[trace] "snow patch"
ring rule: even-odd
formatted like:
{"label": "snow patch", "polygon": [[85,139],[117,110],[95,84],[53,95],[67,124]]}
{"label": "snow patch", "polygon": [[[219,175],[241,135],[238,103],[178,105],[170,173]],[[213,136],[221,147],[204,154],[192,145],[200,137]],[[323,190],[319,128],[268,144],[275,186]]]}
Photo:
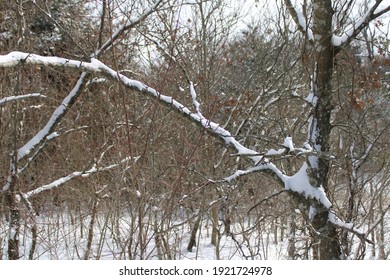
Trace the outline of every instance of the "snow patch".
{"label": "snow patch", "polygon": [[308,27],[305,16],[304,15],[302,12],[296,9],[296,14],[298,18],[298,21],[303,30],[307,30],[307,35],[309,40],[312,41],[314,40],[314,35],[312,30]]}
{"label": "snow patch", "polygon": [[290,94],[294,97],[300,97],[300,96],[297,92],[296,90],[294,91]]}
{"label": "snow patch", "polygon": [[314,216],[317,214],[317,210],[312,204],[309,209],[309,211],[308,216],[309,220],[313,220]]}
{"label": "snow patch", "polygon": [[294,147],[292,139],[292,137],[286,137],[284,140],[283,146],[287,148],[287,150],[288,148],[290,152],[293,151],[294,151]]}
{"label": "snow patch", "polygon": [[353,228],[353,224],[351,223],[346,223],[344,222],[335,215],[334,213],[330,212],[329,211],[328,219],[331,223],[336,225],[342,228],[344,228],[352,230]]}
{"label": "snow patch", "polygon": [[271,156],[280,155],[284,153],[285,153],[286,149],[282,148],[284,149],[277,149],[279,150],[272,149],[268,150],[266,154],[264,155],[267,156]]}
{"label": "snow patch", "polygon": [[331,203],[327,197],[323,188],[321,187],[318,188],[314,187],[310,184],[309,177],[307,174],[307,170],[308,166],[306,162],[305,162],[299,171],[295,175],[288,177],[285,181],[285,186],[286,190],[290,190],[304,195],[305,197],[315,199],[319,201],[324,207],[329,209],[331,207]]}
{"label": "snow patch", "polygon": [[308,102],[312,104],[312,106],[316,106],[317,102],[317,98],[318,100],[317,95],[316,97],[312,91],[310,91],[308,95],[308,96],[304,99]]}
{"label": "snow patch", "polygon": [[203,118],[200,108],[200,104],[197,100],[197,95],[194,86],[192,82],[190,82],[190,93],[192,100],[193,105],[197,114],[202,118]]}

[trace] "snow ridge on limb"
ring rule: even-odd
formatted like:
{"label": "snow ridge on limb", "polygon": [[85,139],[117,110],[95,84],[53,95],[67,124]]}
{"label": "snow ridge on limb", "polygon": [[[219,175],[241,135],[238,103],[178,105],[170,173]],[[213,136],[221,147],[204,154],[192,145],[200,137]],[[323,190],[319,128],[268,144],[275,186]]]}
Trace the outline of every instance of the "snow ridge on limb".
{"label": "snow ridge on limb", "polygon": [[379,10],[380,11],[375,12],[383,1],[384,0],[376,0],[372,7],[357,21],[351,25],[346,28],[345,29],[342,35],[339,36],[334,34],[332,36],[332,43],[334,47],[339,48],[345,45],[349,45],[352,40],[366,27],[367,27],[370,22],[375,19],[390,11],[390,5],[388,5]]}
{"label": "snow ridge on limb", "polygon": [[[24,64],[33,65],[49,66],[58,67],[63,67],[89,71],[90,73],[90,68],[94,66],[90,63],[77,60],[72,60],[54,56],[42,56],[35,54],[14,51],[6,55],[0,55],[0,66],[5,67],[11,67]],[[98,67],[95,71],[99,71]]]}
{"label": "snow ridge on limb", "polygon": [[332,205],[327,196],[323,188],[324,187],[314,187],[311,182],[307,172],[308,164],[305,162],[300,169],[295,175],[291,176],[286,179],[285,184],[286,189],[295,192],[302,194],[307,198],[315,199],[322,204],[325,208],[330,209]]}
{"label": "snow ridge on limb", "polygon": [[10,96],[0,99],[0,106],[2,106],[7,103],[10,102],[17,100],[29,98],[34,97],[39,97],[46,98],[46,96],[39,93],[33,93],[29,94],[14,96]]}
{"label": "snow ridge on limb", "polygon": [[354,227],[352,223],[347,223],[343,221],[338,217],[337,218],[336,214],[331,211],[330,210],[328,217],[329,222],[333,224],[354,234],[359,238],[371,244],[373,244],[375,243],[371,240],[367,238],[368,234],[369,234],[370,230],[365,233]]}
{"label": "snow ridge on limb", "polygon": [[23,194],[23,198],[28,200],[31,197],[45,191],[54,189],[77,177],[87,177],[93,174],[98,172],[105,171],[118,167],[118,166],[131,160],[137,161],[140,157],[131,158],[133,157],[127,157],[119,162],[119,163],[103,167],[97,167],[95,163],[91,168],[85,171],[77,171],[73,172],[68,175],[58,179],[48,184],[42,186]]}
{"label": "snow ridge on limb", "polygon": [[[68,106],[72,104],[79,94],[85,78],[87,77],[88,73],[84,71],[80,77],[76,85],[69,94],[65,97],[60,106],[57,107],[44,127],[20,148],[16,152],[16,161],[20,161],[28,155],[39,145],[45,140],[48,135],[52,133],[55,126],[62,118],[67,111]],[[19,52],[15,52],[4,56],[0,56],[0,67],[10,67],[20,64],[18,63],[37,64],[45,57],[35,56],[31,61],[27,59],[30,58],[34,55]],[[12,174],[17,175],[20,171],[15,169],[11,161],[10,168],[10,175],[9,175],[6,183],[3,188],[3,191],[7,191],[11,185],[12,179]],[[51,61],[45,59],[41,65],[51,65],[50,62],[52,62],[54,66],[59,65],[59,61],[64,62],[68,60],[63,60],[56,58]]]}
{"label": "snow ridge on limb", "polygon": [[298,28],[304,35],[305,33],[307,37],[310,42],[314,42],[314,37],[312,29],[308,26],[304,13],[296,9],[293,5],[290,0],[284,0],[285,4],[287,7],[291,16],[298,27]]}
{"label": "snow ridge on limb", "polygon": [[[12,67],[19,64],[30,65],[36,65],[71,68],[83,70],[83,75],[90,73],[100,73],[120,82],[128,88],[158,99],[165,105],[184,115],[192,121],[206,129],[209,132],[225,142],[226,145],[232,147],[237,151],[238,155],[243,155],[248,156],[256,165],[261,159],[263,163],[263,169],[270,168],[275,171],[276,167],[267,163],[262,156],[259,156],[257,152],[247,148],[241,144],[232,136],[230,132],[221,127],[220,125],[205,118],[199,112],[194,113],[188,108],[171,97],[161,94],[155,89],[148,86],[139,81],[130,79],[123,75],[115,71],[103,63],[96,59],[92,58],[90,62],[86,62],[56,57],[41,56],[28,53],[16,52],[12,52],[6,55],[0,55],[0,67]],[[56,110],[53,114],[51,119],[42,130],[38,133],[26,144],[18,150],[18,159],[20,160],[30,153],[32,149],[38,145],[41,141],[51,133],[50,130],[60,115],[62,115],[66,109],[70,99],[74,95],[71,93]],[[76,86],[73,91],[78,92],[80,87]],[[281,176],[282,172],[278,170],[276,175]]]}
{"label": "snow ridge on limb", "polygon": [[307,173],[308,164],[305,162],[297,173],[291,176],[288,176],[283,173],[273,164],[266,159],[265,159],[264,163],[259,164],[246,170],[238,170],[230,176],[224,178],[224,180],[230,183],[234,180],[238,180],[241,176],[245,176],[256,172],[263,171],[269,171],[276,175],[280,183],[284,186],[285,190],[291,192],[299,194],[303,196],[308,199],[312,199],[316,201],[320,204],[327,209],[331,208],[332,204],[329,200],[323,188],[321,187],[315,187],[311,184],[310,179]]}
{"label": "snow ridge on limb", "polygon": [[203,116],[200,109],[200,104],[197,100],[197,94],[194,87],[193,82],[190,82],[190,93],[192,100],[193,105],[197,114],[202,118],[203,118]]}
{"label": "snow ridge on limb", "polygon": [[56,108],[51,117],[44,127],[32,138],[28,141],[25,145],[18,149],[18,161],[24,158],[40,143],[49,135],[56,124],[61,120],[63,116],[66,112],[69,106],[77,96],[83,84],[84,80],[88,73],[83,73],[79,79],[76,85],[72,90],[68,96],[63,100],[61,105]]}

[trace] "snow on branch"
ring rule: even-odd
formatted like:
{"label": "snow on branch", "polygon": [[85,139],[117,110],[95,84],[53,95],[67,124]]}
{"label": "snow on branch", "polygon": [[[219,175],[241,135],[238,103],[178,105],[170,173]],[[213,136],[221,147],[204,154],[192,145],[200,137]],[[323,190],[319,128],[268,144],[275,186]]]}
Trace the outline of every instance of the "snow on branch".
{"label": "snow on branch", "polygon": [[308,27],[307,21],[305,15],[294,7],[290,0],[285,0],[285,3],[291,16],[298,27],[299,30],[306,35],[309,41],[312,42],[314,41],[314,37],[313,32],[309,26]]}
{"label": "snow on branch", "polygon": [[[80,93],[80,90],[88,74],[87,72],[83,72],[80,77],[75,86],[58,107],[55,109],[46,125],[39,131],[26,143],[20,148],[16,152],[16,161],[20,161],[30,154],[31,152],[35,151],[34,154],[28,161],[24,168],[17,170],[14,168],[14,164],[11,160],[9,174],[5,184],[2,190],[6,191],[10,188],[12,181],[12,176],[21,173],[44,146],[46,140],[50,140],[47,136],[54,137],[58,135],[53,132],[56,125],[62,118],[65,115],[70,104],[72,104],[77,97]],[[1,62],[4,61],[4,65],[12,65],[14,63],[11,58],[16,58],[12,56],[8,56],[8,60],[12,61],[7,61],[7,60],[7,56],[0,56],[0,68],[3,67]],[[30,54],[20,53],[16,53],[20,56],[24,57],[25,63]],[[45,57],[37,56],[39,58],[43,58]],[[39,147],[37,151],[34,150]]]}
{"label": "snow on branch", "polygon": [[39,187],[24,194],[23,195],[23,199],[27,200],[31,197],[45,191],[54,189],[62,185],[75,178],[82,177],[87,177],[95,173],[109,170],[118,167],[118,166],[131,160],[137,161],[140,157],[127,157],[119,162],[119,163],[103,167],[97,167],[95,163],[89,170],[83,171],[77,171],[73,172],[68,175],[58,179],[48,184]]}
{"label": "snow on branch", "polygon": [[199,116],[199,117],[204,118],[201,112],[200,108],[200,104],[197,100],[197,95],[194,87],[193,82],[190,82],[190,93],[192,100],[192,102],[196,112]]}
{"label": "snow on branch", "polygon": [[29,94],[14,96],[10,96],[0,99],[0,106],[2,106],[9,102],[24,99],[34,97],[41,97],[46,98],[46,96],[39,93],[33,93]]}
{"label": "snow on branch", "polygon": [[371,244],[374,244],[373,241],[367,238],[367,234],[355,228],[352,223],[346,223],[344,222],[339,218],[331,211],[330,210],[328,217],[328,221],[333,224],[339,227],[353,233],[361,239]]}
{"label": "snow on branch", "polygon": [[[17,159],[20,160],[24,158],[44,140],[45,140],[47,136],[51,134],[54,127],[59,122],[66,112],[70,105],[78,95],[86,77],[88,73],[84,72],[80,77],[76,85],[69,94],[65,98],[62,102],[60,106],[58,106],[52,114],[49,120],[43,128],[32,138],[24,145],[18,149]],[[55,62],[53,66],[58,63],[59,62]],[[1,62],[1,55],[0,60]]]}
{"label": "snow on branch", "polygon": [[289,177],[282,173],[275,165],[264,158],[264,163],[261,163],[254,166],[246,170],[237,170],[235,173],[230,176],[224,178],[224,180],[230,183],[234,180],[238,180],[240,177],[257,172],[262,171],[270,171],[275,175],[278,177],[279,181],[285,184],[285,183]]}
{"label": "snow on branch", "polygon": [[261,163],[257,165],[246,170],[238,170],[230,176],[223,178],[229,183],[233,181],[233,180],[237,180],[241,177],[250,174],[261,171],[270,171],[277,176],[279,180],[284,186],[285,190],[290,192],[297,193],[303,196],[308,199],[312,199],[318,202],[327,209],[330,209],[332,205],[322,187],[315,187],[311,184],[310,179],[307,173],[308,166],[306,162],[305,162],[297,173],[291,176],[288,176],[284,174],[273,164],[267,160],[264,164]]}
{"label": "snow on branch", "polygon": [[[36,55],[17,52],[12,52],[7,55],[0,55],[0,67],[10,67],[24,63],[41,65],[60,66],[68,68],[74,68],[82,70],[89,70],[82,73],[78,81],[75,86],[65,99],[63,100],[61,105],[57,107],[43,129],[42,129],[22,147],[18,151],[17,159],[18,161],[22,159],[26,156],[50,134],[57,123],[59,122],[66,112],[68,107],[77,97],[87,75],[87,72],[91,72],[91,65],[85,65],[80,61],[72,60],[56,57],[52,57],[45,59],[43,57]],[[104,43],[102,47],[95,52],[91,57],[98,57],[106,50],[126,31],[134,27],[143,21],[159,7],[165,0],[159,0],[138,17],[124,24]],[[2,189],[4,190],[8,189],[7,185]],[[92,72],[96,72],[97,68],[96,69]]]}
{"label": "snow on branch", "polygon": [[283,146],[287,149],[289,150],[287,151],[293,152],[295,150],[293,142],[292,137],[289,136],[284,139],[284,143],[281,145]]}
{"label": "snow on branch", "polygon": [[0,55],[0,66],[5,68],[6,67],[12,67],[25,64],[28,65],[38,65],[45,66],[62,67],[78,69],[84,71],[84,70],[90,72],[93,67],[97,73],[100,69],[96,67],[95,68],[92,62],[91,63],[52,56],[42,56],[34,54],[19,52],[12,52],[6,55]]}
{"label": "snow on branch", "polygon": [[332,42],[333,46],[337,47],[341,47],[343,45],[348,45],[364,28],[368,26],[371,21],[390,11],[390,5],[388,5],[375,12],[379,6],[383,2],[377,0],[373,6],[358,20],[352,24],[345,28],[343,34],[339,36],[334,34],[332,36]]}
{"label": "snow on branch", "polygon": [[324,187],[315,187],[311,184],[310,179],[307,172],[308,170],[308,166],[306,162],[305,162],[297,173],[292,176],[288,177],[285,182],[285,187],[286,189],[303,195],[307,198],[314,199],[321,203],[325,208],[329,209],[332,205],[327,196],[323,188]]}

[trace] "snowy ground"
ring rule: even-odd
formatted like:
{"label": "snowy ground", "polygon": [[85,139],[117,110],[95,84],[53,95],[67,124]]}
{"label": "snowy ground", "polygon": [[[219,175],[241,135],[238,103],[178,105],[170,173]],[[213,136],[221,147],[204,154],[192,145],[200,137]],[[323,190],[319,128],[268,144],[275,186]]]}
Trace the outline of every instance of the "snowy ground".
{"label": "snowy ground", "polygon": [[[160,258],[164,259],[187,260],[244,260],[248,259],[275,260],[287,259],[288,242],[287,229],[283,237],[278,233],[277,239],[267,224],[253,226],[248,222],[231,224],[231,232],[235,233],[233,237],[222,234],[218,246],[211,245],[211,222],[206,219],[201,222],[196,238],[197,244],[190,253],[187,248],[190,238],[190,222],[179,218],[170,223],[169,227],[150,217],[139,219],[137,215],[123,214],[119,215],[110,212],[99,215],[95,222],[91,250],[86,259],[105,259],[109,260],[142,259],[156,260]],[[77,260],[86,258],[90,221],[90,215],[77,213],[69,212],[55,212],[37,217],[38,234],[37,245],[34,255],[34,259],[47,260]],[[23,225],[20,234],[20,253],[23,259],[28,259],[32,243],[31,225]],[[7,259],[7,250],[7,222],[3,218],[0,227],[0,259]],[[305,248],[304,240],[308,238],[302,233],[296,232],[300,239],[295,243],[296,249]],[[374,250],[371,245],[365,248],[365,259],[375,259]],[[160,230],[159,239],[156,234],[156,225]],[[160,240],[162,245],[157,248],[156,243]],[[223,226],[221,222],[220,232],[223,233]]]}
{"label": "snowy ground", "polygon": [[[211,244],[211,224],[203,221],[196,237],[198,246],[195,246],[191,253],[187,249],[190,238],[189,222],[180,223],[161,235],[167,240],[169,239],[168,247],[164,245],[162,254],[167,258],[169,252],[171,259],[188,259],[211,260],[219,259],[228,260],[253,259],[283,259],[287,249],[287,239],[275,243],[273,235],[265,232],[261,235],[257,232],[252,232],[245,241],[242,234],[236,234],[234,239],[222,234],[218,248]],[[99,216],[94,227],[93,243],[89,259],[158,259],[158,254],[153,223],[143,223],[141,232],[139,231],[138,222],[132,224],[129,217],[123,217],[115,223],[111,217]],[[53,259],[57,260],[70,259],[84,259],[87,246],[90,218],[77,216],[72,217],[63,213],[57,213],[50,216],[42,216],[37,217],[38,233],[37,245],[34,255],[34,259]],[[22,259],[27,259],[31,246],[31,226],[23,226],[20,236]],[[7,247],[6,242],[6,227],[7,222],[3,220],[0,227],[1,248],[2,259],[6,258]],[[240,232],[240,225],[232,225],[232,232]]]}

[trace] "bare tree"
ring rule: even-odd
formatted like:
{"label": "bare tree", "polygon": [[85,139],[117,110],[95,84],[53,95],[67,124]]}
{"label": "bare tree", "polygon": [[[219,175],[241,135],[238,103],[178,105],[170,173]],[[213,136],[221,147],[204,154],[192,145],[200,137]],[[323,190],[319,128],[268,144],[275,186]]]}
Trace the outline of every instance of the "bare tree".
{"label": "bare tree", "polygon": [[[336,7],[332,6],[332,1],[315,1],[305,2],[303,11],[299,11],[292,5],[291,1],[286,0],[285,3],[298,27],[313,47],[312,56],[313,69],[310,100],[312,104],[312,114],[308,130],[308,143],[317,154],[308,157],[306,170],[309,176],[311,185],[316,188],[324,188],[324,191],[330,195],[329,184],[329,167],[331,166],[329,154],[330,149],[331,121],[331,115],[334,107],[333,103],[332,82],[336,58],[340,51],[346,48],[371,21],[390,10],[390,6],[378,8],[383,1],[376,1],[359,20],[353,21],[349,26],[344,22],[344,18],[351,6]],[[315,258],[324,259],[338,259],[342,257],[336,225],[329,223],[330,205],[313,205],[312,222],[319,249],[315,251]],[[337,31],[334,24],[335,19],[340,19]],[[342,4],[336,1],[335,5]],[[310,16],[306,13],[311,10]]]}

